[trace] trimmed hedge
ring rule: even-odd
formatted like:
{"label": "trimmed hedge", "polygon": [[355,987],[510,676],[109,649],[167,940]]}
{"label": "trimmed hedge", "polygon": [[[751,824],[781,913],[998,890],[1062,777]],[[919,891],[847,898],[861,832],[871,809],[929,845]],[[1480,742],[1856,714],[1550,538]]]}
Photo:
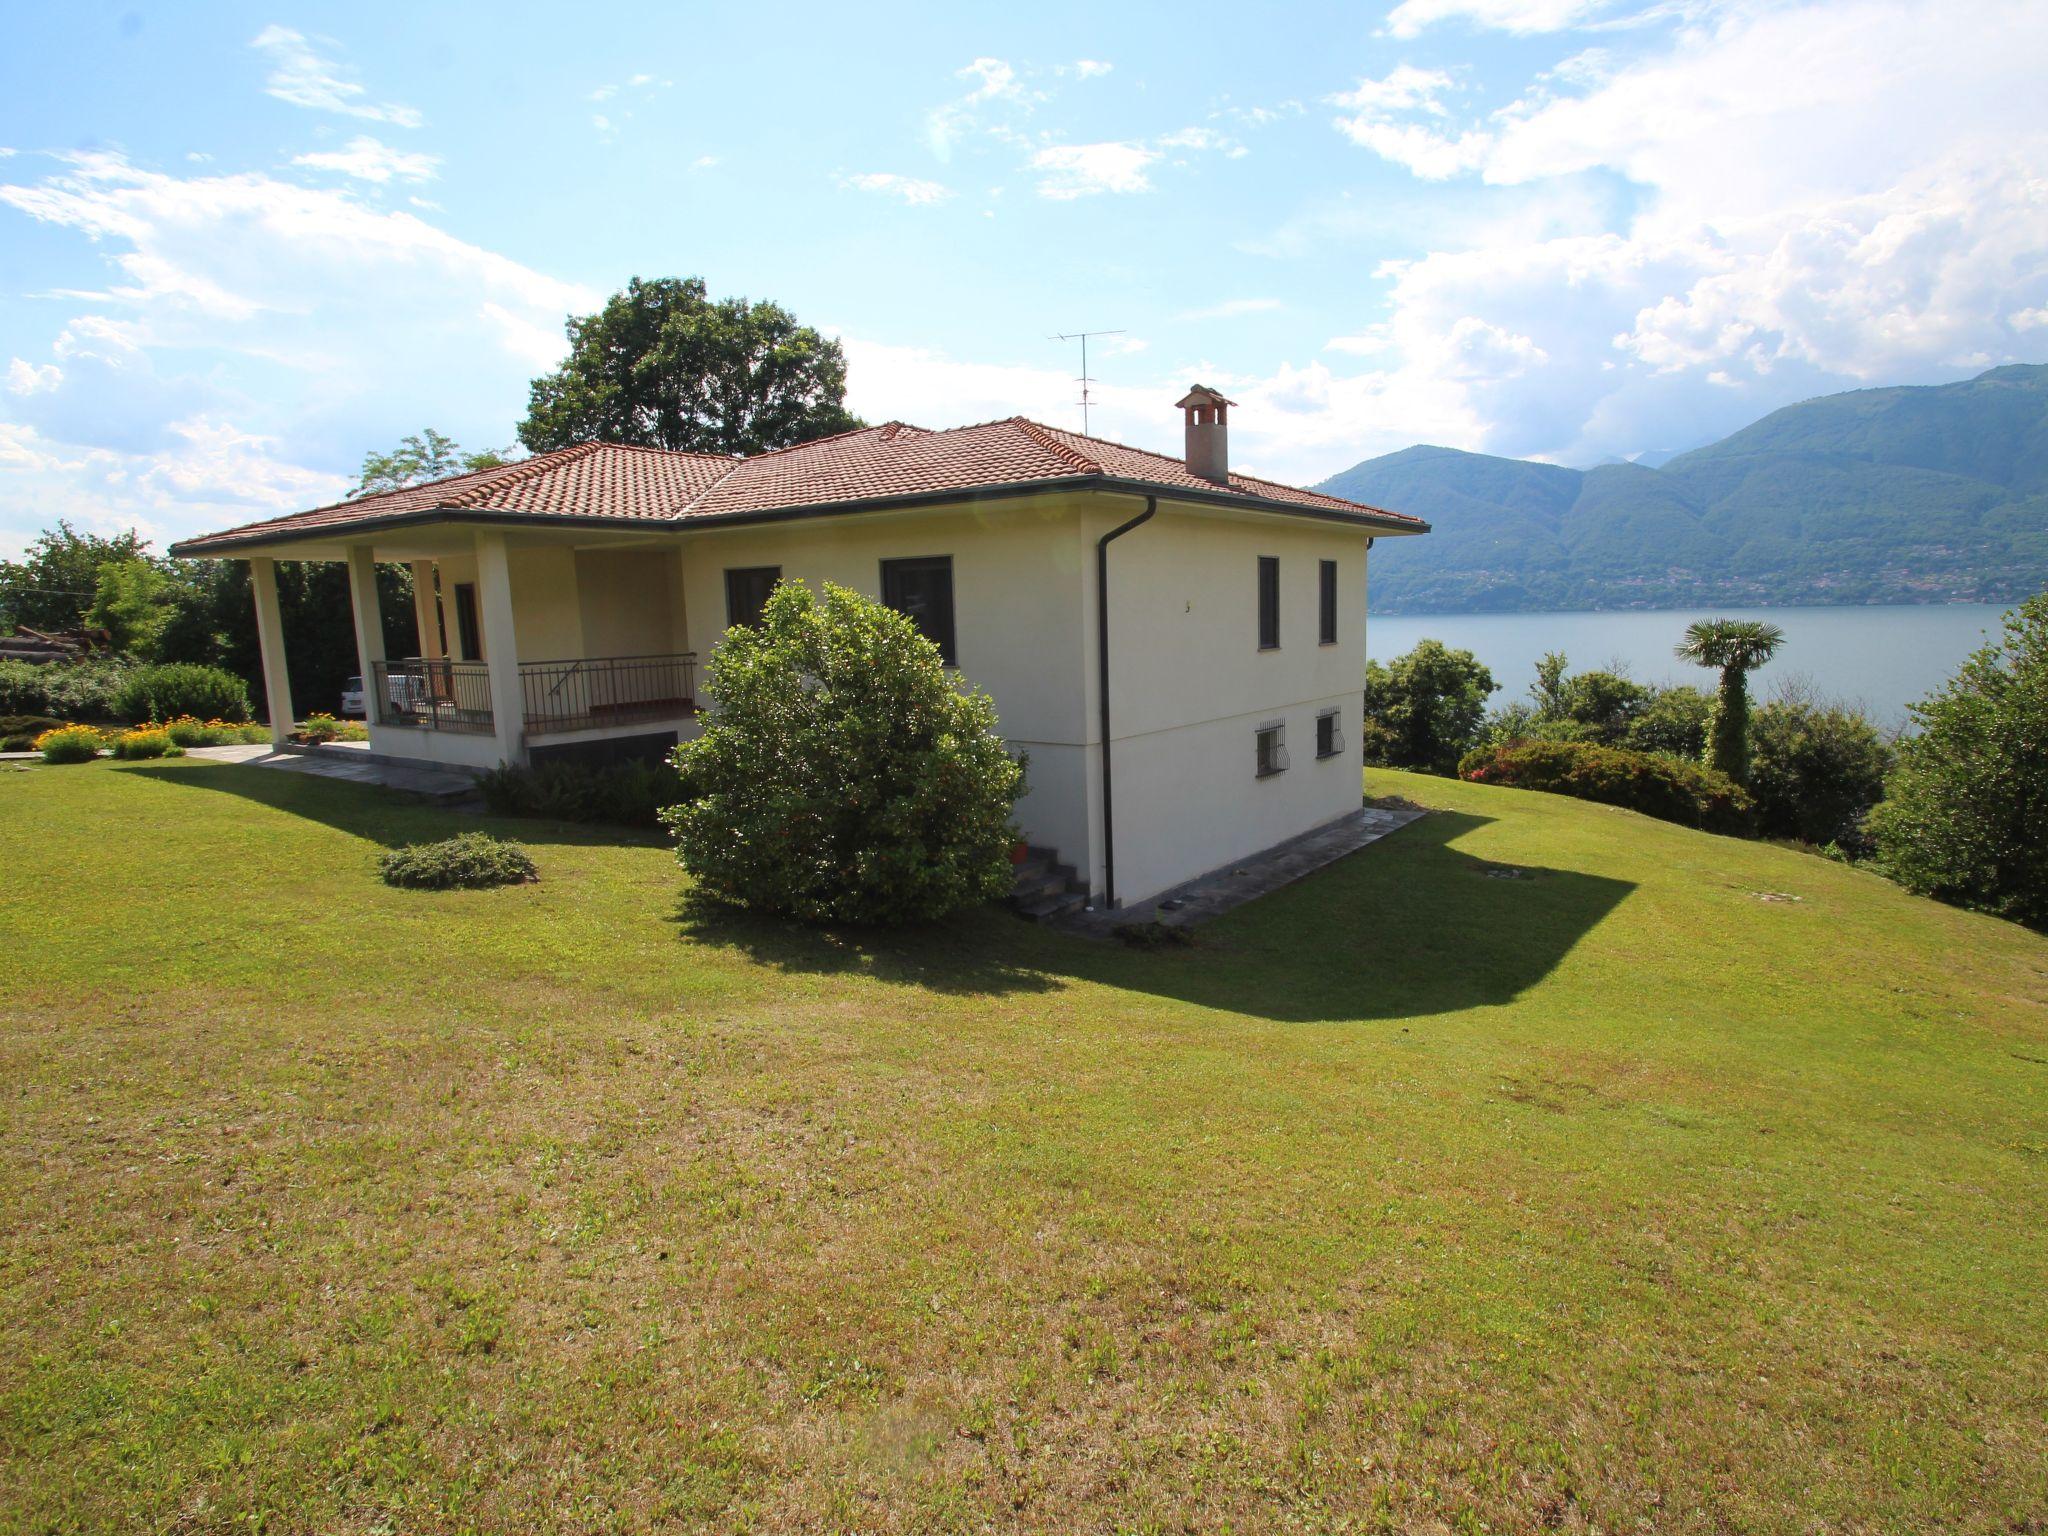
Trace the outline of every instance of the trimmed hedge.
{"label": "trimmed hedge", "polygon": [[25,752],[34,750],[34,740],[46,732],[62,728],[67,723],[54,717],[25,715],[0,716],[0,752]]}
{"label": "trimmed hedge", "polygon": [[659,826],[661,811],[683,800],[681,776],[670,763],[652,764],[632,761],[601,765],[559,761],[530,766],[503,765],[480,776],[479,788],[488,810],[497,815],[646,827]]}
{"label": "trimmed hedge", "polygon": [[1469,752],[1459,764],[1459,776],[1468,781],[1551,792],[1634,810],[1657,818],[1710,831],[1747,836],[1752,831],[1753,804],[1743,788],[1716,771],[1673,757],[1574,742],[1526,740]]}
{"label": "trimmed hedge", "polygon": [[139,667],[125,679],[115,695],[115,714],[135,724],[185,716],[239,722],[252,718],[246,685],[235,675],[215,667],[186,663],[163,663]]}
{"label": "trimmed hedge", "polygon": [[472,889],[536,881],[539,875],[524,848],[475,831],[436,843],[403,847],[382,855],[381,876],[388,885],[417,889]]}
{"label": "trimmed hedge", "polygon": [[66,720],[117,718],[117,696],[135,669],[132,663],[118,658],[100,657],[74,662],[33,663],[19,660],[0,660],[0,714],[48,716]]}

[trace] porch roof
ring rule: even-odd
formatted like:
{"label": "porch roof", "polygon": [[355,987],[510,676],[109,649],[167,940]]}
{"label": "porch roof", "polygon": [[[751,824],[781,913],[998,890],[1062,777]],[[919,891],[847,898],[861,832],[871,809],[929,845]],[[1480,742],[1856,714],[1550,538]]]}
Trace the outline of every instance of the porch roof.
{"label": "porch roof", "polygon": [[509,464],[225,530],[173,545],[175,555],[225,555],[241,548],[438,519],[556,522],[640,527],[781,518],[1046,489],[1121,489],[1171,493],[1180,499],[1360,523],[1381,532],[1426,532],[1423,520],[1327,495],[1235,473],[1224,486],[1200,478],[1175,458],[1017,418],[935,432],[896,421],[745,458],[598,443],[578,445]]}

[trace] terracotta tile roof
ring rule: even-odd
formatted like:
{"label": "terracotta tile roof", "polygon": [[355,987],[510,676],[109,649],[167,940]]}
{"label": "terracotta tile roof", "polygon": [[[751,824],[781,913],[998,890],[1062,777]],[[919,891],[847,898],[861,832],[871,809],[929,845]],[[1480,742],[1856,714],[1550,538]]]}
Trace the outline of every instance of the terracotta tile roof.
{"label": "terracotta tile roof", "polygon": [[342,530],[350,525],[440,511],[687,524],[694,520],[980,490],[994,487],[1106,478],[1215,497],[1233,496],[1425,527],[1421,520],[1259,478],[1233,474],[1226,488],[1196,477],[1176,458],[1015,418],[936,432],[893,422],[746,458],[601,444],[580,445],[498,467],[233,528],[173,546],[180,553]]}

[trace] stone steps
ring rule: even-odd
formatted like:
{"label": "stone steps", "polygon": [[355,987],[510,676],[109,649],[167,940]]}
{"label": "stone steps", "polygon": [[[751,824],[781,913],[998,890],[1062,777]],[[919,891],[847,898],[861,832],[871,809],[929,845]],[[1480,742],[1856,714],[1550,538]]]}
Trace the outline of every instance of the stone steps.
{"label": "stone steps", "polygon": [[1033,922],[1052,921],[1084,910],[1088,902],[1088,891],[1072,866],[1059,861],[1055,849],[1027,848],[1026,858],[1016,865],[1011,905],[1022,915]]}

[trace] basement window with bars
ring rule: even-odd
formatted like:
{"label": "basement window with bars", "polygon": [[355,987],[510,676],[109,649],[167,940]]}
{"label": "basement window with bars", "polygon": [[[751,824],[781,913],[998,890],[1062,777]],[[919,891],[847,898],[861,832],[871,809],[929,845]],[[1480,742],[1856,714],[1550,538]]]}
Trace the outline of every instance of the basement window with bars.
{"label": "basement window with bars", "polygon": [[1316,721],[1316,755],[1319,760],[1339,755],[1343,749],[1340,725],[1340,710],[1332,709],[1318,715]]}
{"label": "basement window with bars", "polygon": [[1288,758],[1284,737],[1284,723],[1275,721],[1260,725],[1256,731],[1256,778],[1266,778],[1285,771],[1288,766]]}

